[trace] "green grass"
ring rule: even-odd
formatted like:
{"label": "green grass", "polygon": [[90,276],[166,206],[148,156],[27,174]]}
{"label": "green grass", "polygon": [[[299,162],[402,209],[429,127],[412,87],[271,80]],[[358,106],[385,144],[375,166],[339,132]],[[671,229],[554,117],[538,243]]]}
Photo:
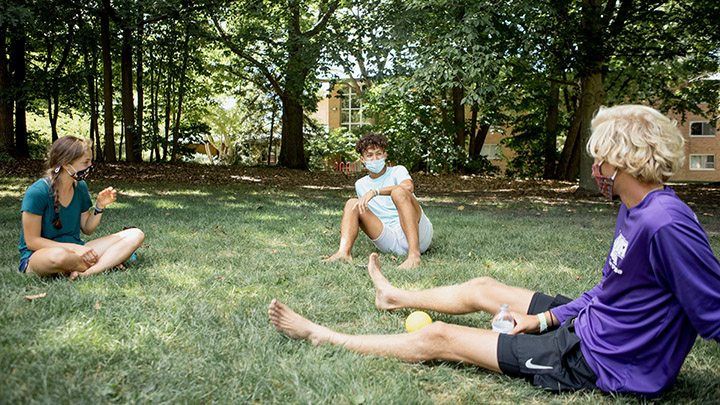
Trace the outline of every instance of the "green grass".
{"label": "green grass", "polygon": [[[365,270],[349,264],[320,264],[320,255],[333,253],[337,246],[342,205],[349,195],[339,192],[277,190],[256,185],[192,186],[169,184],[114,184],[120,191],[118,201],[109,207],[94,237],[116,232],[126,225],[139,226],[147,235],[139,259],[125,272],[112,272],[80,280],[44,279],[17,273],[21,195],[32,179],[0,179],[0,266],[4,273],[0,280],[0,403],[109,403],[113,402],[200,403],[457,403],[571,402],[640,403],[635,397],[590,393],[551,394],[520,381],[463,364],[440,362],[413,364],[351,353],[336,347],[316,347],[284,337],[273,329],[267,319],[267,304],[275,296],[313,321],[350,333],[401,333],[408,311],[381,312],[374,308],[374,291]],[[544,204],[528,202],[491,202],[462,197],[423,197],[422,202],[436,229],[433,244],[421,269],[400,271],[390,255],[380,255],[385,274],[396,286],[417,289],[462,282],[477,276],[488,275],[507,283],[546,292],[577,296],[600,280],[602,264],[610,246],[617,206],[603,203]],[[675,388],[655,402],[714,403],[720,395],[720,346],[700,339],[685,363]],[[491,316],[483,314],[456,316],[430,313],[435,320],[488,328]],[[700,216],[716,252],[720,252],[720,211],[711,216]],[[353,251],[357,263],[364,264],[374,247],[362,234]],[[22,296],[45,292],[47,296],[30,302]],[[90,184],[93,196],[106,184]]]}

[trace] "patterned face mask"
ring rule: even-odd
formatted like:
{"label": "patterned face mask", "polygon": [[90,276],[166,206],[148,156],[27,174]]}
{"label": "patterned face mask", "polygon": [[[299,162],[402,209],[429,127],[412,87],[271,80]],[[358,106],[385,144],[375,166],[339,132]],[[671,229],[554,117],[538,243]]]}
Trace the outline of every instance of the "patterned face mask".
{"label": "patterned face mask", "polygon": [[80,171],[78,171],[71,165],[70,165],[73,170],[75,170],[75,174],[70,174],[70,172],[66,170],[69,175],[74,179],[78,181],[81,181],[86,179],[88,175],[93,171],[94,165],[91,165],[84,169]]}
{"label": "patterned face mask", "polygon": [[604,159],[597,164],[592,166],[592,175],[595,179],[599,189],[602,195],[609,199],[613,200],[613,188],[614,180],[618,172],[617,167],[612,177],[606,177],[601,174],[601,167],[604,162]]}

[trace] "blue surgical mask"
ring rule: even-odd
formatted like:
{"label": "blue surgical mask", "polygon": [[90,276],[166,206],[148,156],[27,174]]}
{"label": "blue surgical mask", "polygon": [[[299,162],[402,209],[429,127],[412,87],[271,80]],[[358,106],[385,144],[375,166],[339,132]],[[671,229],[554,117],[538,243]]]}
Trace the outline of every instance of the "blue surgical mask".
{"label": "blue surgical mask", "polygon": [[376,173],[376,174],[381,172],[385,166],[385,160],[384,158],[382,159],[375,160],[369,161],[365,161],[365,165],[369,172]]}

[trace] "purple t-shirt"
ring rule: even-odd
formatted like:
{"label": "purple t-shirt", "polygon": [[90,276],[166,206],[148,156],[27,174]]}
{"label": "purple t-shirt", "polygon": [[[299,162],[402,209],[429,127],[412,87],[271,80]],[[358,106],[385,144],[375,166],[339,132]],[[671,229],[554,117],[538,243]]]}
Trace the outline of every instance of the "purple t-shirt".
{"label": "purple t-shirt", "polygon": [[720,264],[711,249],[708,238],[691,209],[677,197],[672,189],[667,188],[647,195],[641,203],[629,210],[623,203],[619,211],[613,244],[603,269],[603,279],[599,284],[576,300],[551,310],[561,322],[576,314],[575,329],[581,340],[580,347],[588,364],[598,377],[597,386],[604,391],[633,392],[648,395],[656,395],[673,386],[680,369],[698,334],[704,338],[720,341]]}

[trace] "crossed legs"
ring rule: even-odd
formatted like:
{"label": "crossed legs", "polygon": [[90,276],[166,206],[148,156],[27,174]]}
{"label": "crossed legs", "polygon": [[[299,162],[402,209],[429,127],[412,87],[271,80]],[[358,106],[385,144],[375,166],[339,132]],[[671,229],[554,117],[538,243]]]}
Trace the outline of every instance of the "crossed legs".
{"label": "crossed legs", "polygon": [[130,228],[117,233],[93,240],[85,245],[94,249],[99,257],[98,261],[92,265],[85,263],[82,258],[70,250],[62,247],[56,247],[40,249],[33,253],[28,264],[27,272],[36,274],[41,276],[59,273],[67,274],[74,278],[78,276],[87,276],[99,273],[122,263],[128,259],[136,249],[140,247],[145,237],[144,233],[136,228]]}
{"label": "crossed legs", "polygon": [[[347,335],[311,322],[274,298],[270,304],[268,313],[271,322],[277,330],[294,338],[307,340],[314,345],[327,344],[339,345],[357,353],[397,358],[409,362],[417,362],[436,359],[450,360],[471,363],[492,371],[501,372],[497,358],[497,348],[498,334],[487,330],[436,322],[416,332],[393,335]],[[424,309],[453,314],[461,314],[481,310],[494,313],[501,303],[507,303],[512,310],[527,312],[533,293],[532,291],[507,286],[488,278],[479,278],[463,284],[420,291],[408,291],[393,287],[381,273],[377,254],[372,253],[369,260],[368,271],[376,289],[376,306],[380,309],[413,308]]]}

